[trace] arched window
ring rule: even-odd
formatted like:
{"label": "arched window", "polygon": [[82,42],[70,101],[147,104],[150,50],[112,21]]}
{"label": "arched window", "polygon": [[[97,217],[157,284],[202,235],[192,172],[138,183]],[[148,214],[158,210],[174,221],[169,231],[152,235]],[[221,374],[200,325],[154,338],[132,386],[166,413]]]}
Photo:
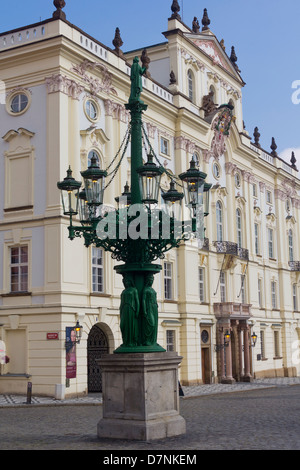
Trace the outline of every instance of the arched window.
{"label": "arched window", "polygon": [[101,164],[100,166],[100,157],[97,151],[93,150],[91,150],[88,155],[88,167],[90,166],[92,157],[95,156],[97,160],[97,164],[98,164],[100,168]]}
{"label": "arched window", "polygon": [[220,201],[217,201],[216,206],[216,215],[217,233],[217,241],[222,241],[223,239],[223,212],[222,205]]}
{"label": "arched window", "polygon": [[288,233],[289,252],[289,261],[293,261],[294,256],[293,249],[293,233],[291,229],[290,229]]}
{"label": "arched window", "polygon": [[242,246],[242,220],[241,213],[240,209],[237,209],[236,212],[236,219],[237,235],[237,239],[238,247],[241,248]]}
{"label": "arched window", "polygon": [[194,81],[193,74],[191,70],[188,70],[187,76],[188,80],[188,96],[190,100],[194,102],[194,97],[195,99],[194,92]]}

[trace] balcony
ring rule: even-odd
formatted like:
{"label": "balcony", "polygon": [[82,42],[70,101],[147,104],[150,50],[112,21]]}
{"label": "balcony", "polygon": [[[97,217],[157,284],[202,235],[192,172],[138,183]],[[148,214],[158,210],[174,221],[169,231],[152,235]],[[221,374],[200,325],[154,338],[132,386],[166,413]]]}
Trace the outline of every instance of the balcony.
{"label": "balcony", "polygon": [[291,271],[295,271],[300,272],[300,261],[289,261],[289,263],[288,263],[291,269]]}
{"label": "balcony", "polygon": [[249,259],[249,253],[248,249],[242,248],[239,247],[237,243],[226,241],[215,241],[213,243],[216,248],[217,253],[221,253],[239,257],[240,259],[248,261]]}
{"label": "balcony", "polygon": [[220,303],[213,303],[215,317],[219,319],[225,318],[236,319],[244,319],[242,320],[248,319],[252,316],[251,311],[251,304],[246,304],[230,302],[224,302]]}

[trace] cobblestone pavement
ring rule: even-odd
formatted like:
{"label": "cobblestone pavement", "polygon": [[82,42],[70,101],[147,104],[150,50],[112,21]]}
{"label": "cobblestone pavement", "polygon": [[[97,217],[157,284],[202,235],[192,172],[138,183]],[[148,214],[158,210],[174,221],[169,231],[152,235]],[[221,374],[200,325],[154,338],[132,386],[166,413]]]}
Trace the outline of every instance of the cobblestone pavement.
{"label": "cobblestone pavement", "polygon": [[[79,400],[66,400],[64,406],[50,406],[50,401],[42,403],[42,398],[36,399],[38,403],[30,405],[18,404],[8,406],[4,404],[0,409],[0,450],[94,450],[110,452],[115,451],[126,451],[147,457],[162,452],[189,452],[190,456],[196,455],[196,450],[300,450],[300,380],[296,379],[270,379],[247,384],[240,384],[219,386],[215,385],[195,387],[185,387],[185,397],[180,399],[181,415],[186,419],[187,431],[185,435],[161,440],[148,442],[102,439],[97,438],[97,424],[102,415],[101,396]],[[101,463],[102,453],[97,453],[97,463]],[[72,406],[76,403],[82,406]],[[143,455],[137,452],[143,450]]]}

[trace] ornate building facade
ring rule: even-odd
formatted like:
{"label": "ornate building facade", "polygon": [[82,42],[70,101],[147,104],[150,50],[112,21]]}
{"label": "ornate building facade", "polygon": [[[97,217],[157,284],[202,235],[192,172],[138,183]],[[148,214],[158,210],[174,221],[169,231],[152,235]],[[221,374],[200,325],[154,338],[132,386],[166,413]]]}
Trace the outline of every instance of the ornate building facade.
{"label": "ornate building facade", "polygon": [[[0,393],[24,392],[30,380],[35,394],[55,395],[58,385],[64,385],[66,396],[101,390],[101,371],[96,361],[103,353],[111,353],[120,345],[119,308],[122,286],[121,277],[114,273],[115,261],[99,247],[85,248],[80,240],[68,241],[68,218],[63,215],[57,183],[63,179],[70,164],[77,180],[94,155],[102,168],[107,168],[117,154],[128,128],[129,116],[125,107],[130,93],[130,69],[134,57],[138,56],[147,68],[143,81],[143,101],[149,106],[143,121],[149,141],[162,165],[171,173],[177,174],[186,171],[192,158],[212,185],[209,215],[206,219],[205,243],[199,248],[197,240],[192,240],[169,252],[163,260],[161,274],[156,275],[155,282],[159,305],[159,343],[168,350],[176,350],[182,358],[179,381],[183,384],[247,381],[254,377],[299,375],[298,352],[300,335],[299,278],[300,183],[294,155],[288,164],[278,156],[274,138],[269,151],[261,148],[257,127],[252,140],[243,125],[242,92],[244,84],[233,47],[227,55],[223,40],[219,41],[210,28],[210,21],[205,9],[201,28],[195,16],[190,28],[182,22],[178,3],[173,1],[162,43],[126,53],[122,51],[121,33],[118,28],[111,49],[67,21],[61,2],[55,2],[57,9],[49,20],[0,34],[0,189],[0,338],[5,345],[5,355],[1,356]],[[104,203],[108,206],[122,193],[125,183],[130,180],[129,151],[118,172],[106,191]],[[78,320],[83,329],[81,341],[68,350],[68,336]],[[235,115],[229,122],[221,104],[229,104]],[[162,179],[162,192],[168,188]],[[254,345],[254,331],[258,339]]]}

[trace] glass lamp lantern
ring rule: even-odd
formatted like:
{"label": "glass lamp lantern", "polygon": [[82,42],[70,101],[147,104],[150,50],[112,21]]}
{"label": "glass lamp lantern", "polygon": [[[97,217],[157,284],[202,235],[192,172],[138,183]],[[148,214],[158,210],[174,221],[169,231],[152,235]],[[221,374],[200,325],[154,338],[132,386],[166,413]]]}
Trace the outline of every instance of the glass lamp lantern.
{"label": "glass lamp lantern", "polygon": [[84,182],[86,194],[87,202],[90,205],[97,206],[102,205],[103,201],[105,182],[105,178],[107,174],[105,170],[101,170],[97,162],[97,159],[94,155],[91,159],[91,163],[88,169],[80,173],[84,179]]}
{"label": "glass lamp lantern", "polygon": [[208,216],[209,214],[209,208],[210,194],[210,190],[212,186],[212,184],[205,183],[204,186],[203,200],[204,208],[204,217]]}
{"label": "glass lamp lantern", "polygon": [[79,216],[81,223],[85,224],[89,223],[89,208],[86,193],[85,189],[83,189],[83,190],[79,192]]}
{"label": "glass lamp lantern", "polygon": [[82,332],[83,328],[79,323],[79,321],[77,321],[75,326],[76,338],[76,343],[78,343],[79,344],[82,337]]}
{"label": "glass lamp lantern", "polygon": [[146,204],[156,204],[158,201],[158,195],[162,173],[163,173],[163,169],[157,166],[153,161],[153,155],[148,153],[147,159],[147,163],[138,169],[137,170],[139,175],[140,187],[142,197],[142,201]]}
{"label": "glass lamp lantern", "polygon": [[162,197],[167,207],[168,212],[170,217],[174,217],[181,205],[181,202],[184,197],[183,193],[178,192],[175,188],[175,182],[171,181],[170,185],[170,189],[167,192],[162,195]]}
{"label": "glass lamp lantern", "polygon": [[194,217],[196,212],[197,206],[203,205],[203,199],[205,179],[207,175],[196,168],[196,162],[192,159],[190,163],[190,168],[184,173],[180,174],[179,177],[182,181],[184,186],[184,193],[186,206],[190,208]]}
{"label": "glass lamp lantern", "polygon": [[252,347],[255,347],[257,339],[257,336],[254,331],[252,335],[251,334],[252,344],[251,343]]}
{"label": "glass lamp lantern", "polygon": [[127,182],[126,183],[124,187],[124,190],[120,197],[116,197],[115,200],[117,202],[118,206],[119,209],[128,208],[131,204],[131,194],[129,186]]}
{"label": "glass lamp lantern", "polygon": [[224,335],[224,344],[228,344],[230,340],[231,336],[229,332],[227,331],[229,330],[227,330]]}
{"label": "glass lamp lantern", "polygon": [[61,182],[57,183],[58,190],[60,188],[64,215],[72,216],[73,215],[77,215],[78,211],[79,197],[79,190],[81,186],[81,182],[76,181],[72,176],[72,171],[70,166],[67,172],[67,177]]}

